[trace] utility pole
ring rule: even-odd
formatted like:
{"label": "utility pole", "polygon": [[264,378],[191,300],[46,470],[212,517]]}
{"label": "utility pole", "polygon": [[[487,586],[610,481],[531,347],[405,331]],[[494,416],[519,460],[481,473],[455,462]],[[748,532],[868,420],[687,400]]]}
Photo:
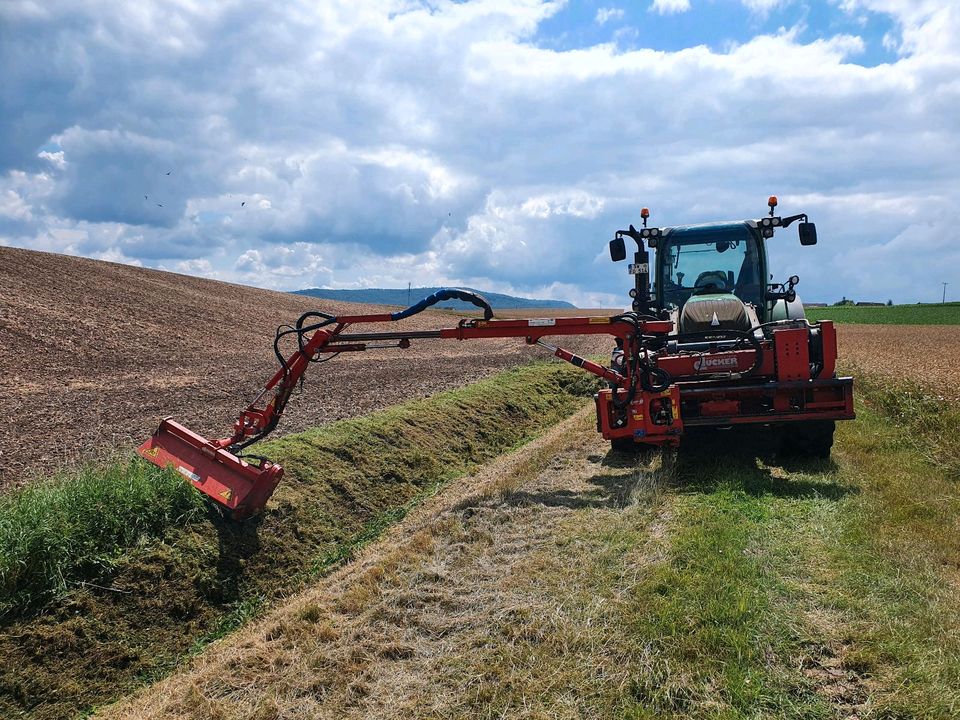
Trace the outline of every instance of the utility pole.
{"label": "utility pole", "polygon": [[408,281],[408,297],[407,306],[409,307],[411,304],[411,282]]}
{"label": "utility pole", "polygon": [[943,289],[942,304],[945,304],[945,296],[946,288],[949,283],[943,281],[942,286],[943,284]]}

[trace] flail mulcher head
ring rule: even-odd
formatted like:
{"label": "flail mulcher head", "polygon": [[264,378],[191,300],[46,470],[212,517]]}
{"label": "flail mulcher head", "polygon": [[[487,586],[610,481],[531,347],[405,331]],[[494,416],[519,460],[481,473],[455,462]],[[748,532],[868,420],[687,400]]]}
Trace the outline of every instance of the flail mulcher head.
{"label": "flail mulcher head", "polygon": [[140,456],[161,467],[171,467],[227,511],[235,519],[242,520],[262,509],[283,475],[282,466],[260,459],[258,464],[248,462],[168,417],[163,419],[155,433],[138,449]]}

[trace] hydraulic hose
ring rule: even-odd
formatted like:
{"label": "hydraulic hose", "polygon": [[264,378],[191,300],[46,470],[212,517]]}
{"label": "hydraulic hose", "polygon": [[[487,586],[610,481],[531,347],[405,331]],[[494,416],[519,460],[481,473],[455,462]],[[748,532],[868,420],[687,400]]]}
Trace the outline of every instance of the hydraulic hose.
{"label": "hydraulic hose", "polygon": [[[308,335],[322,328],[338,322],[337,316],[319,311],[307,311],[298,318],[294,326],[286,325],[279,326],[276,331],[273,346],[274,353],[283,371],[284,379],[279,391],[274,399],[274,410],[272,418],[260,433],[230,447],[235,451],[239,451],[263,438],[276,428],[293,388],[285,386],[289,373],[289,365],[280,350],[280,343],[285,336],[296,335],[299,352],[304,353]],[[415,315],[440,302],[452,299],[468,302],[483,310],[485,320],[490,320],[494,315],[492,307],[482,295],[467,290],[456,288],[443,288],[407,308],[391,314],[390,319],[394,322]],[[326,358],[306,358],[308,362],[325,362],[336,357],[338,353]],[[307,324],[312,318],[320,321]]]}
{"label": "hydraulic hose", "polygon": [[491,320],[494,315],[493,310],[488,301],[480,294],[467,290],[456,288],[441,288],[441,289],[403,310],[391,314],[391,320],[398,321],[419,313],[440,302],[452,299],[468,302],[484,310],[484,320]]}

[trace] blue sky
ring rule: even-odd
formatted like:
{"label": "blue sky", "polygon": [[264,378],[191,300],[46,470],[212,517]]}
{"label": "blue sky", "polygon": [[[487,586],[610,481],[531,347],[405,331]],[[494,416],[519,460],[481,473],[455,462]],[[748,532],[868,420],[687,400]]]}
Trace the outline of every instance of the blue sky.
{"label": "blue sky", "polygon": [[459,284],[594,305],[625,305],[629,277],[606,258],[606,241],[649,205],[659,226],[760,216],[770,193],[779,195],[783,214],[804,211],[818,224],[821,243],[801,249],[794,233],[781,233],[770,246],[776,276],[800,275],[805,299],[938,300],[944,281],[960,292],[960,214],[953,196],[960,179],[960,12],[955,4],[920,0],[653,0],[641,2],[486,0],[459,3],[392,0],[301,2],[167,0],[124,3],[99,0],[6,0],[0,14],[0,243],[135,264],[278,289]]}
{"label": "blue sky", "polygon": [[894,48],[884,47],[883,36],[896,32],[896,25],[889,14],[860,9],[856,12],[839,11],[837,2],[774,2],[742,3],[735,0],[691,0],[688,11],[669,10],[671,3],[666,3],[666,9],[659,9],[651,2],[570,2],[539,26],[536,37],[536,43],[559,50],[569,50],[614,41],[623,49],[650,48],[672,52],[703,44],[716,52],[724,52],[734,43],[743,44],[760,34],[775,34],[782,28],[799,28],[798,41],[809,42],[841,34],[856,35],[864,41],[864,48],[851,59],[859,64],[870,66],[896,61],[898,56]]}

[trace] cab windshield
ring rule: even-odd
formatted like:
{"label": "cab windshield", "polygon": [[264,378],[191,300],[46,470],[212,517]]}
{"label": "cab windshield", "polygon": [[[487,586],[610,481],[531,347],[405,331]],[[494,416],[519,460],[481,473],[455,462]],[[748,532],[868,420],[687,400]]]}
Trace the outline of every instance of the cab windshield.
{"label": "cab windshield", "polygon": [[664,307],[680,307],[693,293],[734,293],[742,300],[759,306],[762,298],[762,289],[757,242],[745,227],[742,232],[712,235],[705,233],[672,233],[661,240],[659,255],[661,261],[659,282],[661,298]]}

